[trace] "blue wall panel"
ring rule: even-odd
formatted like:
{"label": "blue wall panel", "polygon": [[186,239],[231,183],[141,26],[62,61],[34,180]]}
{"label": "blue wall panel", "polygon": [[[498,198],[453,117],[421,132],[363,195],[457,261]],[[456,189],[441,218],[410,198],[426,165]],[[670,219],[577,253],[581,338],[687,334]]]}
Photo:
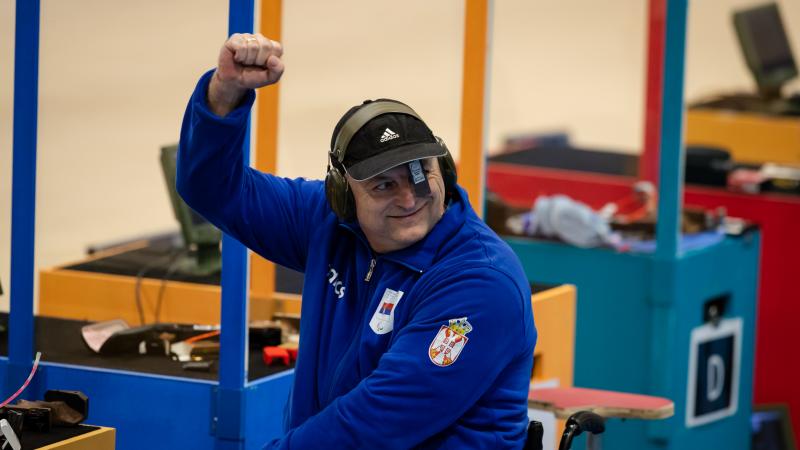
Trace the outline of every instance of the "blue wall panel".
{"label": "blue wall panel", "polygon": [[284,432],[283,428],[284,408],[288,400],[294,378],[294,372],[290,371],[251,383],[246,387],[247,397],[247,403],[245,411],[245,421],[246,449],[261,449],[264,443],[276,438],[283,436]]}

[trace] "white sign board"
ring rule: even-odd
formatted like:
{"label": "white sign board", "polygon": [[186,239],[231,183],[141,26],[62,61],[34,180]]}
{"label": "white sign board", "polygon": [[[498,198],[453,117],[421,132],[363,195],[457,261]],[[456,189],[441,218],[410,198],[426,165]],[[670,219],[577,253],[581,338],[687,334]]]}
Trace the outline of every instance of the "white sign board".
{"label": "white sign board", "polygon": [[692,329],[690,342],[686,416],[686,427],[692,427],[702,425],[736,414],[738,402],[743,321],[741,318],[723,319],[716,325],[709,323]]}

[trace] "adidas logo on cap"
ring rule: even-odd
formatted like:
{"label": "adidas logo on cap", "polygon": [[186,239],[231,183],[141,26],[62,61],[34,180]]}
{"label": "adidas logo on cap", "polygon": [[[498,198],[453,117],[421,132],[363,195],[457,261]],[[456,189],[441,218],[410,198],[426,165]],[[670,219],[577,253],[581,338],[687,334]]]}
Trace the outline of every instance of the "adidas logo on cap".
{"label": "adidas logo on cap", "polygon": [[388,128],[386,128],[383,134],[380,139],[381,143],[394,139],[401,137],[399,135]]}

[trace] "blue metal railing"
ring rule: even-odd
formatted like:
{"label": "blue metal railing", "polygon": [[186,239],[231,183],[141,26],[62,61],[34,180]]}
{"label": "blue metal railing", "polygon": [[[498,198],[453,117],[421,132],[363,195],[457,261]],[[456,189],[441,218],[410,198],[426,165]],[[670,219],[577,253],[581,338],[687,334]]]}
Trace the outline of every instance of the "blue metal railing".
{"label": "blue metal railing", "polygon": [[689,0],[668,0],[666,7],[665,39],[664,52],[660,155],[659,172],[659,189],[656,260],[673,260],[680,257],[679,243],[682,193],[683,189],[684,157],[683,138],[684,104],[684,88],[687,4]]}
{"label": "blue metal railing", "polygon": [[14,391],[26,377],[32,363],[33,353],[33,315],[36,179],[39,42],[40,0],[16,1],[14,92],[14,104],[11,225],[10,304],[11,312],[9,320],[9,353],[10,369],[7,381],[10,392]]}
{"label": "blue metal railing", "polygon": [[[222,246],[222,273],[220,357],[219,385],[216,414],[216,448],[243,448],[244,436],[245,389],[247,380],[247,354],[248,304],[247,300],[248,272],[247,249],[232,237],[224,234]],[[235,33],[249,33],[253,32],[254,16],[254,0],[229,0],[229,35]],[[242,150],[242,164],[249,165],[249,126]]]}

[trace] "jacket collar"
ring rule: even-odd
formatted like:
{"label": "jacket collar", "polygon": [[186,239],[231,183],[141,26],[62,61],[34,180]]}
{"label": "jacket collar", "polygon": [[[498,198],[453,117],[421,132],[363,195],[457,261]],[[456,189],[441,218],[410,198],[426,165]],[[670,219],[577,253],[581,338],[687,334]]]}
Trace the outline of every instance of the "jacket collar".
{"label": "jacket collar", "polygon": [[[468,215],[472,210],[466,193],[461,187],[457,186],[459,196],[450,203],[441,219],[428,234],[420,241],[406,248],[380,255],[377,257],[391,261],[418,272],[424,272],[434,263],[441,248],[454,237],[466,221]],[[355,234],[363,244],[369,248],[368,242],[357,221],[353,221],[339,224]]]}

